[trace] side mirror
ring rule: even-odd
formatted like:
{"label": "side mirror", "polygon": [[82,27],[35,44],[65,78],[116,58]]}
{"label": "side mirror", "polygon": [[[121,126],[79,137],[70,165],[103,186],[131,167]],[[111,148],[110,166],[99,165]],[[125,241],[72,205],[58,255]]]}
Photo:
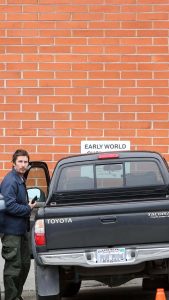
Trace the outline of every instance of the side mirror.
{"label": "side mirror", "polygon": [[36,197],[37,207],[39,207],[43,205],[45,203],[46,199],[45,193],[39,188],[35,187],[37,188],[29,188],[27,189],[28,197],[30,200]]}
{"label": "side mirror", "polygon": [[6,211],[5,210],[6,206],[5,208],[5,202],[4,198],[2,194],[0,194],[0,212]]}
{"label": "side mirror", "polygon": [[3,227],[4,219],[4,213],[2,212],[4,212],[6,207],[5,206],[5,201],[3,196],[2,195],[1,193],[0,195],[0,235],[1,237],[1,232],[3,232],[3,229],[4,225]]}

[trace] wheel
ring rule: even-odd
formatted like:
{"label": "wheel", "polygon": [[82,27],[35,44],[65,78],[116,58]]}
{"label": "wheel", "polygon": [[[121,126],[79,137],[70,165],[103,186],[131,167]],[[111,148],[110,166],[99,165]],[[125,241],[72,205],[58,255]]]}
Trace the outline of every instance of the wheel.
{"label": "wheel", "polygon": [[81,281],[77,281],[79,282],[69,282],[64,285],[64,287],[62,287],[61,294],[62,297],[70,297],[74,296],[79,292],[81,285]]}
{"label": "wheel", "polygon": [[145,290],[147,290],[152,291],[157,289],[158,288],[163,288],[168,291],[169,287],[168,277],[166,276],[158,278],[156,278],[150,279],[152,278],[143,278],[142,284],[142,288]]}

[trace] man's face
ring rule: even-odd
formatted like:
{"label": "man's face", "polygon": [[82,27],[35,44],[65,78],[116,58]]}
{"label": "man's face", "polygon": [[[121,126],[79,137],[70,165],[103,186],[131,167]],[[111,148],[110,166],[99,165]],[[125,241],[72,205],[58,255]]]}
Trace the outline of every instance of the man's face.
{"label": "man's face", "polygon": [[18,156],[15,163],[13,165],[16,171],[21,175],[23,175],[26,171],[29,163],[28,158],[27,156]]}

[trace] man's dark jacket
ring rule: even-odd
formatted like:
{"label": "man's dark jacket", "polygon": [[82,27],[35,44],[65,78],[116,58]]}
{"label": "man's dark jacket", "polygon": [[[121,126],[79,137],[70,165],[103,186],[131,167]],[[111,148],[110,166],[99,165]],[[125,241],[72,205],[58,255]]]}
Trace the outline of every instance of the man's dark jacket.
{"label": "man's dark jacket", "polygon": [[31,208],[28,204],[27,195],[25,184],[23,180],[20,176],[15,170],[16,169],[11,169],[13,170],[6,175],[1,183],[1,194],[4,196],[6,207],[4,218],[4,222],[3,227],[1,230],[2,233],[12,235],[22,235],[26,233],[28,226],[29,217],[31,212]]}

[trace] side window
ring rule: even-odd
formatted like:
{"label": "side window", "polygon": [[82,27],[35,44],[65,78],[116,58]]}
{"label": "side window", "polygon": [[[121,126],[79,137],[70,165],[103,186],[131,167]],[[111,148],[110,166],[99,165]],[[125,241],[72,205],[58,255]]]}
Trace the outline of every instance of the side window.
{"label": "side window", "polygon": [[[43,168],[33,168],[29,170],[28,176],[26,181],[26,185],[28,190],[28,194],[30,198],[33,198],[35,191],[36,193],[37,197],[39,194],[41,198],[40,201],[45,201],[47,194],[48,189],[47,185],[45,172]],[[37,189],[40,190],[39,191],[39,192],[37,195]]]}
{"label": "side window", "polygon": [[57,190],[60,191],[80,190],[89,189],[93,189],[94,187],[94,178],[93,165],[76,165],[78,166],[67,167],[63,168],[61,172],[58,184]]}

